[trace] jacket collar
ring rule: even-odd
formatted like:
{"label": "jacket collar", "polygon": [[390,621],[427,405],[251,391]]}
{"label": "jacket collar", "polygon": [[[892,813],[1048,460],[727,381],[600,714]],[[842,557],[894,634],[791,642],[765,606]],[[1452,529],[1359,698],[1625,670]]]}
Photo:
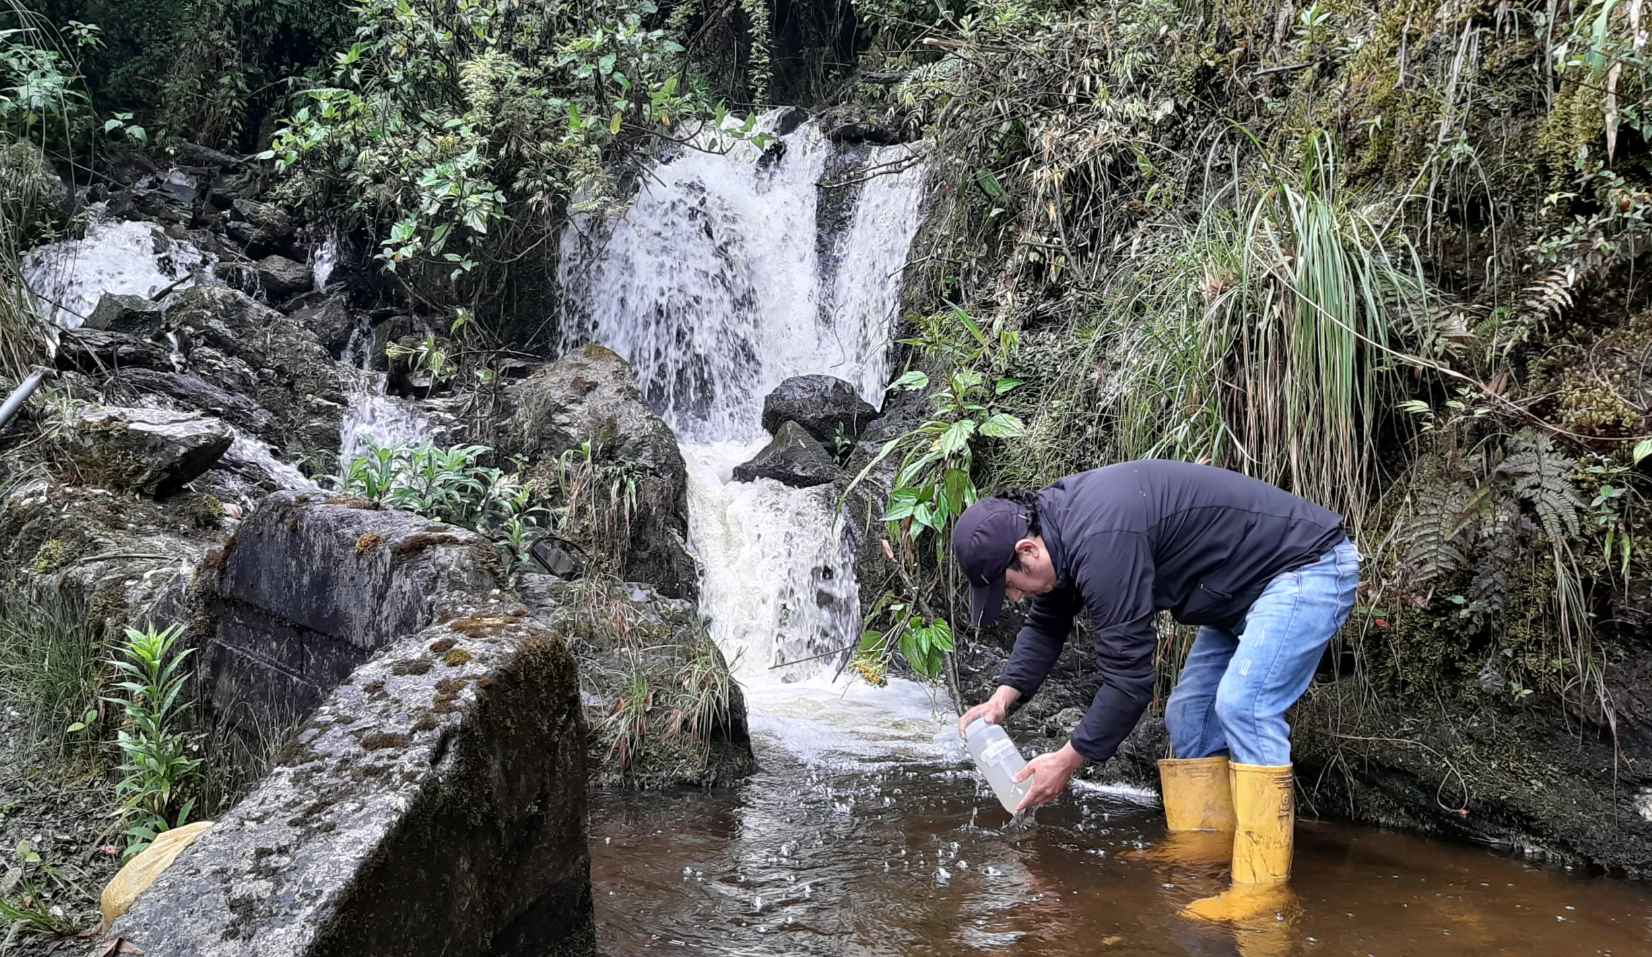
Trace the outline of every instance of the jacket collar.
{"label": "jacket collar", "polygon": [[1039,515],[1041,527],[1041,537],[1050,554],[1052,564],[1057,574],[1057,588],[1066,588],[1072,584],[1068,571],[1065,548],[1061,538],[1061,532],[1055,517],[1057,512],[1056,506],[1064,500],[1065,492],[1056,486],[1050,486],[1039,493]]}

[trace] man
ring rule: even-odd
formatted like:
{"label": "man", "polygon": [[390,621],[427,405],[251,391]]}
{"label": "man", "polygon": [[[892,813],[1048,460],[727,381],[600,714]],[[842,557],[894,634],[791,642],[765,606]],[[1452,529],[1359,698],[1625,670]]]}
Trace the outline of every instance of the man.
{"label": "man", "polygon": [[1233,831],[1233,892],[1189,906],[1195,916],[1239,919],[1269,904],[1257,889],[1281,886],[1289,877],[1294,821],[1289,730],[1283,714],[1307,689],[1324,649],[1351,612],[1357,586],[1359,557],[1337,514],[1262,482],[1217,467],[1144,459],[1066,477],[1039,493],[1004,492],[976,503],[960,517],[953,534],[954,553],[972,588],[972,622],[978,626],[997,618],[1004,599],[1034,598],[995,693],[960,717],[960,730],[977,717],[1001,724],[1013,703],[1033,697],[1051,670],[1081,607],[1094,624],[1094,649],[1102,682],[1087,713],[1063,749],[1033,759],[1017,780],[1035,776],[1022,808],[1053,801],[1080,766],[1109,759],[1148,705],[1154,684],[1155,614],[1167,609],[1178,622],[1202,626],[1165,709],[1174,758],[1158,762],[1170,830]]}

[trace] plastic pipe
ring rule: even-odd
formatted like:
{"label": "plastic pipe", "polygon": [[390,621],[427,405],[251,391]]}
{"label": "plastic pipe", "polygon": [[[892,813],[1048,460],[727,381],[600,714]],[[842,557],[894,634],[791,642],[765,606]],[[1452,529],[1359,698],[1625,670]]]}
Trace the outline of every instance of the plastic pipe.
{"label": "plastic pipe", "polygon": [[45,372],[41,371],[33,374],[14,390],[10,396],[0,408],[0,428],[3,428],[34,392],[43,380]]}

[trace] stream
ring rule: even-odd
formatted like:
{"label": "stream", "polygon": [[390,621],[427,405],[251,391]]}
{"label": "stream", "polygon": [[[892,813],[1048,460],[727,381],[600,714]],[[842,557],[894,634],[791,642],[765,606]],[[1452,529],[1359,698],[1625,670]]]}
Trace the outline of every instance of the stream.
{"label": "stream", "polygon": [[1652,888],[1633,882],[1583,878],[1555,868],[1536,868],[1487,850],[1361,827],[1298,822],[1293,905],[1241,926],[1204,925],[1177,916],[1184,903],[1225,889],[1227,864],[1220,847],[1202,863],[1165,860],[1163,815],[1151,796],[1086,788],[1036,812],[1035,823],[1016,827],[966,763],[805,761],[770,736],[759,747],[763,770],[739,789],[704,792],[594,793],[591,820],[594,895],[600,946],[604,955],[889,955],[993,953],[1024,955],[1242,955],[1252,957],[1316,954],[1428,957],[1432,955],[1643,955],[1652,952]]}

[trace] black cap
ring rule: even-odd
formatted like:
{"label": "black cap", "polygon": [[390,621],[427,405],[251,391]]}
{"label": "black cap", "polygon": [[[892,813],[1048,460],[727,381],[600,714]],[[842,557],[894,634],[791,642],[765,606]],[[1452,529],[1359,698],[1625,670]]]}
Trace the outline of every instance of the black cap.
{"label": "black cap", "polygon": [[1007,499],[994,497],[980,500],[960,515],[953,532],[953,550],[961,568],[972,586],[971,622],[976,626],[991,622],[1000,614],[1006,591],[1005,572],[1015,556],[1015,544],[1028,535],[1029,523],[1026,508]]}

